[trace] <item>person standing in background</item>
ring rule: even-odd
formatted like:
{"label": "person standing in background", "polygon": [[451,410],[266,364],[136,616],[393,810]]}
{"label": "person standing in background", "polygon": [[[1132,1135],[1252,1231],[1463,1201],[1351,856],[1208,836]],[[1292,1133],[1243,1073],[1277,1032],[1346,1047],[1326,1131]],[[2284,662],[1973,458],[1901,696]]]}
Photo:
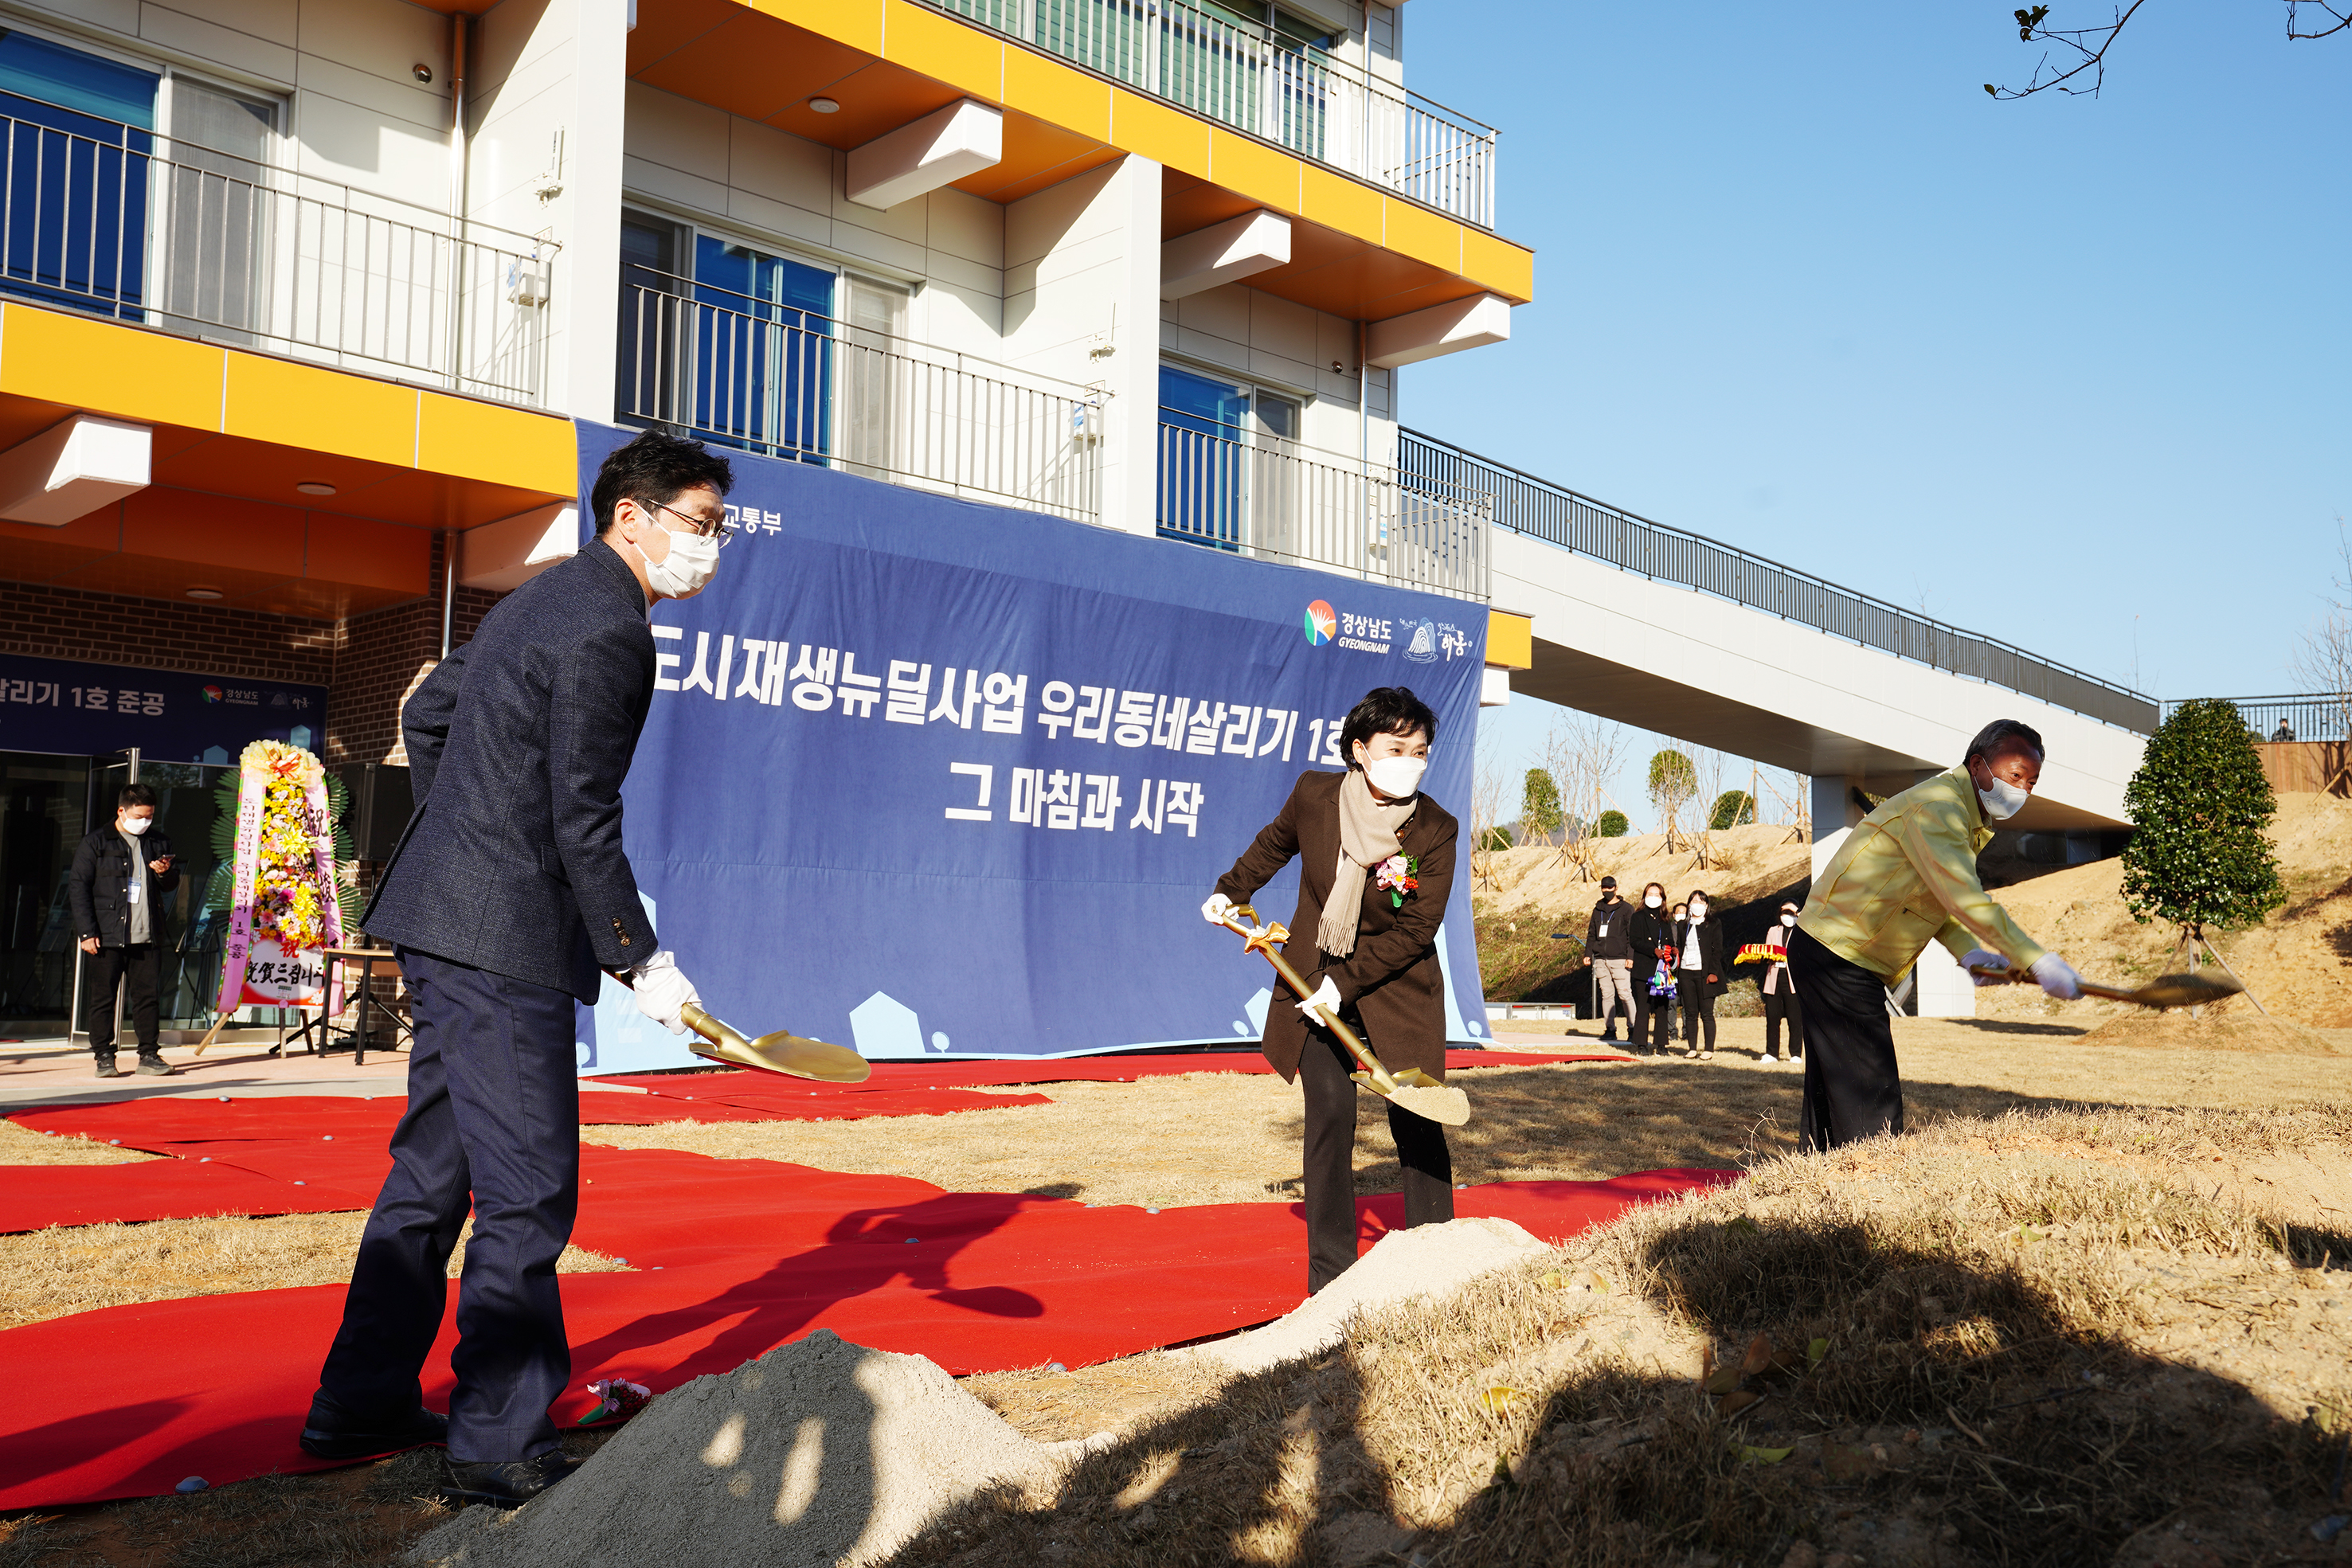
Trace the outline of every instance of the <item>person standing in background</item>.
{"label": "person standing in background", "polygon": [[1589,919],[1585,941],[1586,961],[1592,970],[1592,1003],[1594,1017],[1602,1023],[1601,1041],[1616,1041],[1616,1008],[1622,1000],[1628,1015],[1628,1041],[1634,1040],[1641,1014],[1634,995],[1633,976],[1634,950],[1629,927],[1633,912],[1619,895],[1615,877],[1604,875],[1600,882],[1601,896]]}
{"label": "person standing in background", "polygon": [[[1794,902],[1784,902],[1775,924],[1768,929],[1762,944],[1771,954],[1759,984],[1766,1022],[1766,1039],[1759,1061],[1769,1064],[1799,1061],[1803,1054],[1802,1016],[1793,980],[1787,971],[1787,943],[1801,911]],[[1779,1054],[1783,1019],[1788,1025],[1788,1048],[1785,1057]]]}
{"label": "person standing in background", "polygon": [[1704,890],[1694,890],[1685,904],[1685,915],[1676,923],[1675,973],[1683,1021],[1686,1060],[1711,1060],[1715,1052],[1717,1028],[1714,1001],[1725,988],[1725,968],[1720,925],[1709,920],[1709,897]]}
{"label": "person standing in background", "polygon": [[1632,980],[1633,1000],[1631,1041],[1636,1054],[1664,1055],[1669,1048],[1671,1016],[1671,978],[1667,994],[1662,995],[1654,988],[1654,976],[1672,950],[1672,923],[1664,909],[1665,896],[1663,885],[1653,881],[1644,887],[1641,908],[1632,912],[1628,923],[1633,956]]}
{"label": "person standing in background", "polygon": [[164,922],[156,901],[177,888],[179,877],[169,835],[153,828],[157,800],[152,788],[134,781],[121,788],[114,821],[86,835],[77,849],[68,877],[68,896],[83,967],[82,1013],[98,1078],[116,1078],[115,1002],[120,988],[136,1034],[139,1072],[143,1075],[172,1075],[160,1053],[159,976]]}

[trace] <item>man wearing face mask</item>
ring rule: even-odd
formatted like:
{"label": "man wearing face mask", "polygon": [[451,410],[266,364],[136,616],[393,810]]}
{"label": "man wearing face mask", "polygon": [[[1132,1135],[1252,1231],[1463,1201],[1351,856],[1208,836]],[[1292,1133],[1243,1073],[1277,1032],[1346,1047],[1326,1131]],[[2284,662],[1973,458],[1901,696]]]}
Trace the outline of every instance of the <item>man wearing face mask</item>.
{"label": "man wearing face mask", "polygon": [[99,1078],[118,1077],[114,1026],[117,993],[121,989],[136,1034],[140,1074],[172,1075],[160,1053],[158,978],[165,923],[158,902],[177,888],[179,879],[169,835],[155,828],[156,795],[151,787],[134,782],[121,787],[115,821],[88,834],[78,847],[68,876],[68,897],[83,963],[82,1016]]}
{"label": "man wearing face mask", "polygon": [[1986,893],[1976,872],[1976,857],[1993,835],[1989,823],[2011,818],[2023,807],[2039,778],[2045,754],[2040,734],[2021,723],[2002,719],[1989,725],[1971,741],[1961,764],[1885,800],[1853,829],[1812,886],[1787,949],[1808,1036],[1800,1141],[1808,1149],[1822,1150],[1904,1126],[1901,1085],[1885,1000],[1886,987],[1911,967],[1930,940],[1938,941],[1970,968],[2026,967],[2050,996],[2069,1001],[2081,996],[2079,977],[2063,957],[2036,945]]}
{"label": "man wearing face mask", "polygon": [[[1304,1100],[1304,1196],[1308,1228],[1308,1291],[1318,1291],[1359,1256],[1352,1149],[1356,1123],[1355,1065],[1334,1034],[1309,1021],[1318,1007],[1343,1018],[1391,1071],[1416,1067],[1436,1081],[1444,1078],[1445,1009],[1436,936],[1450,894],[1458,828],[1456,819],[1420,791],[1437,716],[1407,687],[1370,691],[1349,715],[1340,732],[1349,771],[1302,773],[1278,818],[1261,831],[1201,908],[1204,918],[1218,925],[1297,856],[1301,862],[1300,891],[1286,953],[1315,992],[1268,1010],[1261,1049],[1285,1079],[1301,1082]],[[1402,1170],[1407,1227],[1454,1218],[1451,1156],[1443,1126],[1390,1104],[1388,1120]]]}
{"label": "man wearing face mask", "polygon": [[[548,1408],[569,1384],[571,1365],[555,1267],[575,1218],[579,1155],[573,1003],[594,1003],[605,970],[629,976],[639,1009],[677,1033],[698,994],[655,936],[623,846],[621,788],[654,694],[655,650],[646,616],[655,600],[689,597],[710,581],[724,533],[730,464],[693,442],[647,432],[608,456],[589,497],[600,533],[574,557],[531,579],[488,612],[474,638],[436,666],[404,706],[403,727],[416,807],[360,920],[370,936],[394,944],[414,1008],[407,1109],[392,1137],[393,1166],[361,1239],[341,1326],[328,1354],[299,1446],[316,1458],[349,1460],[446,1440],[448,1451],[438,1495],[450,1503],[517,1507],[569,1474]],[[446,1417],[421,1407],[419,1375],[442,1322],[447,1260],[470,1208],[475,1219],[460,1285],[452,1407]]]}

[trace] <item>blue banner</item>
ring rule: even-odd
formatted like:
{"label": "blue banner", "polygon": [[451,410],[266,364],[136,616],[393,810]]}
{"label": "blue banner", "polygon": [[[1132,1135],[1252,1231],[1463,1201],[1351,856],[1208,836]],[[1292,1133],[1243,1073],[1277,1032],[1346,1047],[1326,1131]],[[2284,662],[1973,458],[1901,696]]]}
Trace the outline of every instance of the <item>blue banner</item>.
{"label": "blue banner", "polygon": [[137,747],[147,761],[231,763],[251,740],[268,737],[315,750],[322,740],[329,690],[321,686],[0,653],[0,749],[99,755]]}
{"label": "blue banner", "polygon": [[[1425,788],[1465,822],[1443,937],[1452,1039],[1475,1041],[1486,1030],[1470,912],[1467,821],[1485,629],[1484,607],[889,485],[806,465],[733,454],[737,534],[703,594],[653,608],[659,688],[625,789],[626,847],[657,931],[713,1012],[753,1034],[783,1028],[853,1046],[868,1057],[1072,1055],[1128,1047],[1255,1040],[1274,998],[1272,970],[1197,908],[1307,768],[1339,769],[1340,720],[1370,687],[1408,685],[1441,716]],[[604,1073],[698,1061],[609,982],[598,1008],[581,1009],[580,1071]],[[581,424],[581,495],[587,496],[604,454],[633,433]],[[1297,864],[1256,901],[1268,918],[1287,920],[1297,898]]]}

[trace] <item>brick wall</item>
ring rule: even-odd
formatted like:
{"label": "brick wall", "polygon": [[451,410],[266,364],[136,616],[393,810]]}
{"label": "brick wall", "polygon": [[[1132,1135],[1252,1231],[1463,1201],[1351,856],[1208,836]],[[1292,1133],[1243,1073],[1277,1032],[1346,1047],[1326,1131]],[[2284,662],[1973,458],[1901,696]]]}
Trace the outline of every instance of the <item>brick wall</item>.
{"label": "brick wall", "polygon": [[[399,710],[407,696],[438,662],[441,636],[441,540],[436,537],[432,570],[433,592],[428,599],[341,622],[323,758],[331,766],[370,761],[404,765],[407,758],[399,733]],[[457,588],[452,628],[453,644],[469,642],[483,615],[503,596],[498,592]]]}
{"label": "brick wall", "polygon": [[[397,725],[400,704],[438,661],[441,634],[441,540],[436,535],[428,598],[338,622],[263,613],[226,607],[84,592],[53,586],[0,581],[0,653],[325,685],[331,694],[321,755],[330,767],[368,761],[405,764]],[[457,593],[452,637],[458,644],[469,640],[483,616],[503,595],[460,587]]]}

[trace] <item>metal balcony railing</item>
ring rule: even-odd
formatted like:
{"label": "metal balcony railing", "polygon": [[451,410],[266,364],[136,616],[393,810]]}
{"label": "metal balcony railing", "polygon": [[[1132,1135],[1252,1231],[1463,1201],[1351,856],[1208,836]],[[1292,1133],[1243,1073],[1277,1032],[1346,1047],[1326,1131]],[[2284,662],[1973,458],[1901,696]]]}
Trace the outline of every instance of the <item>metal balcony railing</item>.
{"label": "metal balcony railing", "polygon": [[1479,601],[1487,598],[1489,496],[1473,491],[1402,483],[1394,470],[1260,437],[1181,411],[1163,409],[1160,431],[1157,523],[1160,535],[1257,558],[1339,571],[1365,579]]}
{"label": "metal balcony railing", "polygon": [[624,422],[663,425],[766,455],[833,466],[889,482],[1011,504],[1091,523],[1100,515],[1099,402],[1088,389],[834,320],[802,309],[631,266],[624,284],[617,403]]}
{"label": "metal balcony railing", "polygon": [[2157,701],[2120,685],[1881,601],[1740,549],[1638,517],[1417,432],[1400,432],[1400,481],[1406,488],[1444,495],[1484,493],[1492,497],[1494,524],[1651,578],[1678,583],[1927,665],[2001,686],[2138,733],[2152,733],[2159,717]]}
{"label": "metal balcony railing", "polygon": [[102,136],[81,134],[29,120],[0,115],[0,294],[369,373],[527,404],[542,401],[546,297],[553,259],[527,237],[164,138],[152,131],[77,115],[79,120],[114,126]]}
{"label": "metal balcony railing", "polygon": [[938,8],[1484,228],[1495,227],[1496,130],[1265,26],[1180,0],[929,0]]}
{"label": "metal balcony railing", "polygon": [[[2226,698],[2237,710],[2256,739],[2266,742],[2316,741],[2340,742],[2352,737],[2352,694],[2324,693]],[[2189,699],[2168,699],[2164,705],[2164,716],[2168,718]]]}

